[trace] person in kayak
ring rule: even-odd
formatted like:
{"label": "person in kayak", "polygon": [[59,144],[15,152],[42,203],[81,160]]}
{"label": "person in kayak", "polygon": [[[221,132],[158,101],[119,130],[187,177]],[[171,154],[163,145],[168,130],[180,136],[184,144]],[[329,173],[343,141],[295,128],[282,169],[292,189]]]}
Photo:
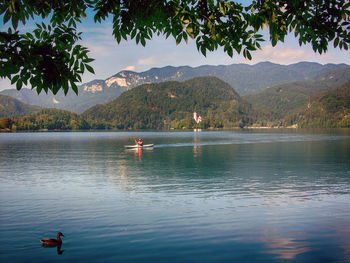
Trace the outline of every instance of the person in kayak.
{"label": "person in kayak", "polygon": [[138,142],[134,136],[133,140],[134,139],[136,145],[141,146],[143,146],[143,142],[141,138],[138,139]]}

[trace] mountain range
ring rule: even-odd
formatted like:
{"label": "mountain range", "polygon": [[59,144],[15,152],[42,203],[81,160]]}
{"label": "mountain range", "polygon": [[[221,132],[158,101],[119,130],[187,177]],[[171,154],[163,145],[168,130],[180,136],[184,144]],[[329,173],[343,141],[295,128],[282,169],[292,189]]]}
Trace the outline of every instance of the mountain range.
{"label": "mountain range", "polygon": [[[303,81],[297,81],[266,88],[258,93],[242,96],[227,83],[216,77],[211,76],[199,77],[183,81],[170,81],[141,84],[134,88],[130,88],[127,84],[132,82],[131,78],[124,81],[120,80],[121,75],[107,81],[93,81],[91,86],[81,87],[86,90],[82,97],[86,99],[86,103],[94,101],[94,93],[110,102],[95,105],[89,108],[79,115],[69,111],[51,108],[47,109],[25,104],[17,99],[4,95],[0,95],[0,117],[16,117],[14,127],[20,130],[56,129],[60,130],[81,129],[151,129],[228,127],[271,126],[317,127],[350,127],[349,117],[350,107],[349,97],[350,81],[350,66],[345,65],[336,69],[329,70]],[[25,89],[18,93],[24,100],[31,91]],[[195,110],[201,117],[203,121],[195,123],[193,116]],[[112,94],[116,89],[121,93],[116,99],[112,99]],[[98,88],[98,85],[107,85],[111,88]],[[94,87],[96,93],[88,92],[89,88]],[[170,75],[164,74],[162,78]],[[11,124],[2,118],[9,125]]]}
{"label": "mountain range", "polygon": [[38,96],[35,91],[23,88],[19,91],[13,88],[1,91],[0,94],[10,96],[19,100],[24,103],[49,108],[58,108],[80,113],[97,104],[103,104],[113,100],[119,96],[124,92],[142,84],[149,83],[158,83],[168,81],[183,81],[197,77],[204,76],[214,76],[226,82],[231,86],[241,95],[254,94],[273,86],[294,82],[309,80],[323,73],[343,68],[348,66],[345,64],[329,64],[323,65],[311,62],[304,62],[288,65],[281,65],[268,62],[263,62],[254,65],[240,64],[213,66],[208,65],[197,67],[188,67],[190,66],[154,68],[144,72],[122,71],[104,80],[94,80],[79,86],[79,96],[76,96],[73,92],[69,92],[66,97],[61,91],[56,95],[42,93]]}

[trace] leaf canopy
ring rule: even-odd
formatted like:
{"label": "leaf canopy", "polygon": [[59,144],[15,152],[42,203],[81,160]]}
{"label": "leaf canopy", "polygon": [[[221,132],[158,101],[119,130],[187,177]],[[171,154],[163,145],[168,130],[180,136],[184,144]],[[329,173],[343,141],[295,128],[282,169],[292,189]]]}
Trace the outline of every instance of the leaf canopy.
{"label": "leaf canopy", "polygon": [[[174,38],[178,44],[191,38],[195,41],[198,51],[204,55],[221,47],[231,57],[236,53],[243,54],[245,58],[252,59],[252,52],[260,48],[264,40],[260,32],[265,26],[269,27],[269,40],[273,46],[282,41],[288,33],[293,32],[299,40],[300,45],[311,43],[313,50],[320,53],[326,52],[331,41],[336,48],[348,50],[350,43],[350,3],[346,0],[260,0],[252,1],[249,6],[244,6],[236,1],[224,0],[49,0],[3,0],[0,4],[0,12],[4,26],[0,33],[0,77],[10,79],[12,84],[16,84],[17,89],[21,89],[23,85],[29,85],[39,93],[43,90],[47,93],[50,89],[55,95],[61,88],[66,94],[70,87],[74,92],[79,93],[76,84],[80,82],[85,69],[94,74],[93,68],[89,65],[93,60],[88,54],[88,49],[77,44],[81,37],[81,33],[77,31],[77,27],[88,14],[93,14],[95,23],[101,23],[109,17],[113,17],[113,35],[117,42],[132,39],[144,46],[155,34]],[[19,22],[25,25],[27,20],[39,18],[49,20],[49,24],[39,23],[32,32],[21,33],[18,29]]]}

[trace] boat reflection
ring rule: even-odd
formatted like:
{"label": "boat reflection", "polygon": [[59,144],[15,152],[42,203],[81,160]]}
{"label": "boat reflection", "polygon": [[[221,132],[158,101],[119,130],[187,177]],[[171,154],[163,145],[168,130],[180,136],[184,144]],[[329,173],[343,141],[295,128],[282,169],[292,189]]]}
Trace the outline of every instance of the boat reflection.
{"label": "boat reflection", "polygon": [[141,161],[142,160],[143,152],[146,151],[153,151],[153,148],[133,148],[131,149],[126,149],[127,152],[133,152],[134,154],[134,159],[137,160]]}
{"label": "boat reflection", "polygon": [[134,157],[136,160],[138,156],[138,160],[141,161],[142,159],[143,149],[139,148],[140,149],[135,149]]}

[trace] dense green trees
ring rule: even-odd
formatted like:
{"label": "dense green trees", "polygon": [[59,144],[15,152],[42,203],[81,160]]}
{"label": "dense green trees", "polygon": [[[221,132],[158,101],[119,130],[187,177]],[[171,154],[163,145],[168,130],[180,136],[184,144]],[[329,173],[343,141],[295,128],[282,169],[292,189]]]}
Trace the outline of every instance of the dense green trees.
{"label": "dense green trees", "polygon": [[0,118],[0,131],[5,131],[7,132],[16,130],[14,126],[13,127],[14,121],[10,118]]}
{"label": "dense green trees", "polygon": [[324,91],[330,90],[341,86],[350,80],[350,66],[345,66],[345,67],[323,73],[309,80],[289,83],[268,88],[259,93],[245,96],[244,97],[248,102],[252,104],[255,110],[259,112],[258,118],[260,123],[268,126],[279,123],[287,116],[297,113],[300,109],[302,107],[308,103],[311,97],[316,95]]}
{"label": "dense green trees", "polygon": [[324,92],[314,97],[297,113],[288,117],[284,121],[284,125],[295,125],[299,127],[318,128],[333,128],[350,127],[350,82],[348,82],[340,88],[333,89],[329,91]]}
{"label": "dense green trees", "polygon": [[80,116],[74,113],[62,110],[54,109],[42,109],[39,113],[32,115],[16,118],[14,118],[14,122],[17,130],[82,130],[90,128],[89,124]]}
{"label": "dense green trees", "polygon": [[[113,35],[118,43],[123,39],[134,39],[143,45],[155,34],[175,37],[177,43],[194,39],[200,52],[205,55],[209,51],[213,51],[220,47],[231,57],[234,52],[241,53],[247,58],[251,60],[251,52],[259,48],[263,39],[259,32],[266,25],[269,29],[269,38],[273,46],[284,39],[289,32],[293,32],[299,40],[300,45],[311,43],[314,50],[320,53],[327,51],[329,43],[334,40],[334,47],[347,50],[350,43],[350,3],[346,0],[300,0],[296,1],[262,0],[252,1],[250,5],[245,7],[236,1],[224,0],[132,0],[116,1],[94,0],[3,0],[0,4],[0,11],[5,25],[0,33],[0,77],[8,78],[18,89],[30,83],[38,92],[51,90],[55,94],[62,88],[66,94],[70,86],[77,93],[76,83],[80,81],[85,69],[93,73],[93,69],[88,64],[93,60],[88,55],[88,50],[76,43],[82,38],[76,27],[87,15],[93,15],[95,23],[102,23],[109,16],[113,17]],[[25,24],[30,18],[49,18],[49,25],[40,24],[31,32],[24,33],[19,31],[19,23]]]}

